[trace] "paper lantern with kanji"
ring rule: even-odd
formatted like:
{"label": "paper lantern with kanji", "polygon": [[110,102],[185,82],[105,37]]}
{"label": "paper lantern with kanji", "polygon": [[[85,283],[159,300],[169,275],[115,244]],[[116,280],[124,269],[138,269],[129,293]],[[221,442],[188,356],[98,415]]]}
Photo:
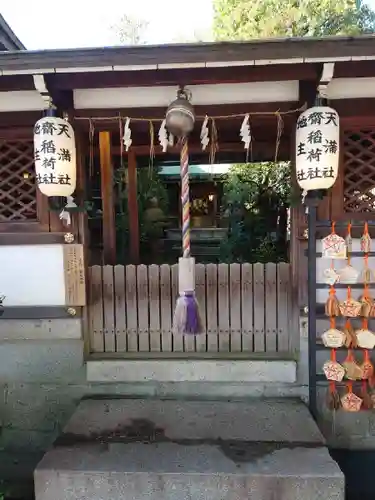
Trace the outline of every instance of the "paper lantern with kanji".
{"label": "paper lantern with kanji", "polygon": [[317,106],[308,109],[300,115],[297,122],[296,135],[296,174],[298,183],[301,188],[306,191],[325,189],[331,188],[337,179],[339,163],[339,144],[340,134],[338,113],[334,109],[324,106]]}
{"label": "paper lantern with kanji", "polygon": [[35,124],[34,131],[34,147],[36,178],[36,182],[38,187],[43,194],[49,197],[64,197],[71,196],[75,190],[76,186],[76,152],[74,132],[72,126],[64,119],[51,116],[46,116],[41,119]]}

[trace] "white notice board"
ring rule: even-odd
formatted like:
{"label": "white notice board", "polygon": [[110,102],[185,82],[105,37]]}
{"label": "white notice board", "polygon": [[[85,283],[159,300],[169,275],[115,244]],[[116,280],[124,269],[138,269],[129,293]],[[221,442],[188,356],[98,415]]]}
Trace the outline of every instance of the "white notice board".
{"label": "white notice board", "polygon": [[5,295],[4,307],[49,306],[78,306],[85,305],[85,283],[82,245],[70,245],[52,244],[50,245],[8,245],[0,246],[0,295]]}

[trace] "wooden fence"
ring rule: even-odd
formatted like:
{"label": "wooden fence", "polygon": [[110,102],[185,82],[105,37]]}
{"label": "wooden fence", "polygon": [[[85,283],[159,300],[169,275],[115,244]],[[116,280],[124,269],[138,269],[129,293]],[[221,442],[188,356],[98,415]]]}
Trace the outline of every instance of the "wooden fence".
{"label": "wooden fence", "polygon": [[94,266],[89,268],[89,315],[90,343],[92,352],[150,353],[195,352],[223,353],[284,352],[290,351],[291,303],[290,265],[286,263],[258,264],[196,264],[196,291],[205,332],[195,337],[172,334],[172,320],[178,289],[178,265],[140,265]]}

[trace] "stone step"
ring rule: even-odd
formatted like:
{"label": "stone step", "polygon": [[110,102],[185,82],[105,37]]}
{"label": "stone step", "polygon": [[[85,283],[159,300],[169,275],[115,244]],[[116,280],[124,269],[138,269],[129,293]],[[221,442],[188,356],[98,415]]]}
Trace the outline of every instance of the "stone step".
{"label": "stone step", "polygon": [[297,383],[297,365],[295,360],[287,359],[273,359],[271,354],[266,354],[266,359],[196,359],[186,358],[176,359],[175,352],[173,357],[148,359],[140,359],[139,354],[133,358],[130,354],[126,359],[111,359],[89,360],[87,364],[87,381],[92,382],[117,382],[136,383],[150,381],[165,383],[166,382],[178,383],[185,382],[244,383],[254,383],[293,384]]}
{"label": "stone step", "polygon": [[145,439],[172,440],[212,440],[258,442],[278,442],[299,444],[303,443],[319,445],[324,445],[324,439],[311,416],[305,404],[296,399],[254,399],[246,401],[209,401],[144,399],[108,398],[82,400],[66,426],[59,442],[76,443],[80,441],[90,441],[123,440],[132,439],[134,435],[139,440]]}
{"label": "stone step", "polygon": [[235,402],[115,399],[88,399],[81,402],[54,448],[47,453],[34,473],[36,500],[118,500],[122,499],[157,500],[246,500],[314,500],[321,498],[328,500],[344,500],[344,478],[336,463],[331,459],[321,434],[304,404],[297,400],[254,400]]}
{"label": "stone step", "polygon": [[35,486],[36,500],[186,500],[318,500],[344,500],[344,478],[338,467],[330,457],[326,447],[312,449],[296,448],[273,449],[253,444],[250,455],[236,457],[227,452],[222,445],[193,445],[170,443],[117,443],[98,445],[80,445],[76,447],[55,449],[47,454],[35,472]]}

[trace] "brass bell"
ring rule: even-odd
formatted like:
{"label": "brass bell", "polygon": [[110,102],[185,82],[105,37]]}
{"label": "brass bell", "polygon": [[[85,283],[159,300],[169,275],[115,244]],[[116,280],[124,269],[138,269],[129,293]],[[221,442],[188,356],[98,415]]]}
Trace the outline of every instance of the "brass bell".
{"label": "brass bell", "polygon": [[177,94],[177,99],[170,104],[166,112],[166,128],[171,134],[177,137],[185,137],[193,130],[195,122],[195,116],[194,109],[189,100],[189,95],[184,89],[180,88]]}

